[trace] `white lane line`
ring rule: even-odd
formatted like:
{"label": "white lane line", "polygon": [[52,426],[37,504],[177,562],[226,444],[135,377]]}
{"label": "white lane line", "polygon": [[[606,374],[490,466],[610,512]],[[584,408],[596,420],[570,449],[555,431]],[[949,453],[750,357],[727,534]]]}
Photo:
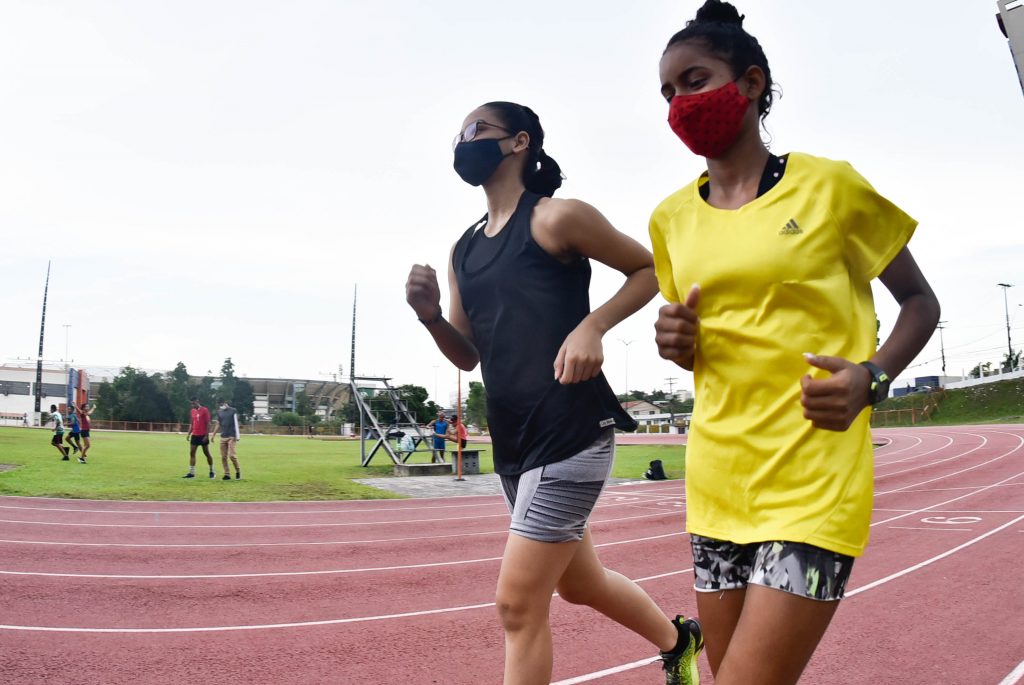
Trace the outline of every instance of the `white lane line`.
{"label": "white lane line", "polygon": [[555,682],[551,685],[575,685],[597,679],[656,663],[660,657],[650,657],[648,658],[595,672]]}
{"label": "white lane line", "polygon": [[[1024,437],[1014,436],[1018,438],[1018,445],[1011,450],[995,457],[989,460],[960,470],[896,489],[875,493],[875,497],[902,492],[933,482],[950,478],[982,467],[1004,458],[1019,450],[1024,444]],[[1020,476],[1022,474],[1017,474],[1011,478],[1000,481],[1000,485]]]}
{"label": "white lane line", "polygon": [[[940,507],[953,502],[970,497],[998,486],[1002,481],[992,485],[979,488],[973,491],[955,498],[926,507],[911,511],[880,521],[870,524],[870,527],[878,526],[916,514],[934,511],[936,507]],[[1024,474],[1024,472],[1010,477],[1015,478]]]}
{"label": "white lane line", "polygon": [[951,528],[934,526],[936,527],[920,527],[898,526],[890,526],[889,529],[915,530],[928,531],[947,531],[970,532],[974,530],[970,528]]}
{"label": "white lane line", "polygon": [[[954,444],[954,439],[946,435],[934,434],[947,440],[947,443],[938,447],[924,452],[916,453],[902,459],[889,461],[880,463],[876,463],[876,468],[888,466],[901,463],[922,457],[944,449]],[[889,474],[881,474],[884,475],[891,475]]]}
{"label": "white lane line", "polygon": [[[910,449],[912,449],[920,445],[924,440],[916,436],[908,436],[912,439],[917,441],[909,446],[894,450],[890,452],[886,452],[884,456],[888,457]],[[906,434],[895,434],[902,437]]]}
{"label": "white lane line", "polygon": [[848,592],[844,595],[848,598],[882,585],[946,558],[995,534],[1024,520],[1024,514],[1008,522],[1003,524],[942,553],[925,560],[907,568],[884,577]]}
{"label": "white lane line", "polygon": [[998,685],[1014,685],[1024,679],[1024,661],[1023,661],[1015,667]]}
{"label": "white lane line", "polygon": [[[231,548],[264,547],[320,546],[363,544],[376,544],[392,542],[418,541],[503,534],[508,534],[508,527],[499,530],[469,533],[391,538],[336,541],[281,542],[257,543],[214,543],[204,544],[184,543],[180,544],[166,543],[86,543],[78,542],[0,539],[0,543],[55,546],[135,548]],[[642,515],[588,521],[588,526],[679,514],[678,510],[666,509],[654,514],[640,514]]]}
{"label": "white lane line", "polygon": [[[394,614],[288,623],[248,625],[173,628],[92,628],[4,625],[0,625],[0,630],[9,630],[43,632],[51,632],[137,634],[162,633],[186,633],[253,630],[334,625],[442,614],[483,608],[494,607],[494,602],[466,605]],[[632,579],[637,583],[693,572],[691,568],[645,577]]]}
{"label": "white lane line", "polygon": [[[924,464],[918,464],[902,470],[885,473],[875,476],[876,481],[880,478],[898,475],[921,469],[940,464],[966,456],[979,449],[983,448],[988,442],[987,438],[977,435],[973,436],[982,438],[982,443],[975,447],[964,452],[961,452],[948,457]],[[923,456],[931,452],[918,455]]]}
{"label": "white lane line", "polygon": [[[258,572],[227,574],[169,574],[163,575],[141,574],[90,574],[0,570],[0,576],[24,576],[128,580],[230,579],[332,575],[445,567],[500,561],[502,556],[380,567],[371,567],[344,569],[330,569],[311,571]],[[595,544],[595,548],[612,547],[685,535],[681,530],[671,533],[626,540]]]}
{"label": "white lane line", "polygon": [[[848,598],[877,587],[922,568],[947,557],[988,537],[1024,519],[1024,515],[1016,519],[941,554],[863,586],[845,593],[845,597]],[[578,676],[571,679],[560,681],[551,685],[563,685],[583,683],[599,679],[605,676],[645,666],[656,662],[656,659],[648,658],[608,669]],[[1019,675],[1016,668],[1000,685],[1013,685],[1024,675],[1024,669]],[[1016,674],[1017,680],[1008,679]],[[1018,669],[1024,668],[1023,663]]]}
{"label": "white lane line", "polygon": [[[504,501],[498,496],[488,496],[494,500],[476,503],[368,508],[288,510],[272,510],[207,511],[182,509],[178,510],[151,510],[72,508],[0,504],[0,509],[6,509],[53,512],[86,513],[90,514],[143,515],[237,516],[265,515],[269,516],[292,515],[345,514],[359,514],[367,512],[403,511],[408,512],[439,509],[477,508],[498,506],[505,507]],[[668,496],[667,493],[651,493],[610,491],[610,484],[603,492],[595,509],[607,506],[599,502],[615,499],[624,495],[653,497]],[[209,502],[193,502],[197,505],[218,504]],[[258,503],[234,502],[235,506]]]}
{"label": "white lane line", "polygon": [[[425,518],[398,520],[355,522],[332,522],[281,524],[222,524],[200,525],[174,524],[127,524],[105,523],[81,523],[0,519],[0,523],[54,526],[106,528],[186,529],[266,529],[341,527],[424,523],[439,523],[463,520],[476,520],[485,518],[508,517],[507,508],[503,513],[426,519]],[[601,506],[601,509],[635,506],[635,501]],[[665,500],[679,499],[674,496],[664,496]]]}

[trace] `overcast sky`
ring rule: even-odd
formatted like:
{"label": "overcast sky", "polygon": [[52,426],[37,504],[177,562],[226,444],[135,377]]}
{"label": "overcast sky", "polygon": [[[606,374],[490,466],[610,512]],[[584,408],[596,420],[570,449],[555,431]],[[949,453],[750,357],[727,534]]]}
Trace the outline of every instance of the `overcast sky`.
{"label": "overcast sky", "polygon": [[[404,302],[404,279],[414,261],[443,269],[452,242],[485,211],[483,192],[465,185],[451,169],[450,141],[470,109],[492,99],[514,100],[534,108],[547,131],[546,148],[569,176],[558,196],[588,200],[622,230],[646,244],[648,215],[659,201],[704,169],[668,128],[656,66],[666,42],[701,3],[672,1],[370,2],[7,0],[0,5],[0,360],[35,356],[46,261],[53,260],[45,358],[64,358],[66,330],[75,366],[124,364],[167,370],[182,360],[196,375],[217,369],[228,355],[247,376],[320,378],[348,364],[353,286],[359,285],[357,371],[422,385],[446,403],[456,376]],[[996,28],[996,1],[748,2],[737,3],[764,49],[783,93],[768,120],[773,152],[801,151],[849,161],[883,193],[921,222],[910,246],[942,302],[948,371],[955,375],[1006,351],[1003,293],[996,283],[1007,282],[1016,349],[1024,343],[1024,265],[1021,200],[1024,189],[1024,100],[1006,41]],[[692,389],[692,376],[657,358],[652,329],[658,300],[605,336],[606,373],[617,392],[631,388],[663,388],[667,376]],[[622,283],[619,274],[596,266],[591,301],[601,303]],[[907,373],[923,375],[940,372],[938,335]],[[875,288],[884,337],[898,312],[886,290]]]}

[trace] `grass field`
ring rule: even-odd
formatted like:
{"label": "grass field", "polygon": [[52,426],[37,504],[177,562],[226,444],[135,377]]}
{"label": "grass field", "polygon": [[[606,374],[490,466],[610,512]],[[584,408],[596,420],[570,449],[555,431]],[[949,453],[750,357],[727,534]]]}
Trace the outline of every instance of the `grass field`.
{"label": "grass field", "polygon": [[[0,464],[15,467],[0,472],[0,495],[17,495],[95,499],[229,501],[368,499],[399,497],[386,491],[353,482],[357,478],[391,476],[392,462],[380,450],[368,467],[360,467],[359,441],[325,441],[283,436],[244,436],[237,447],[243,477],[242,481],[222,481],[218,445],[211,445],[217,479],[209,479],[202,450],[197,451],[196,479],[181,479],[188,467],[188,445],[183,434],[94,432],[88,465],[61,461],[57,450],[48,443],[52,433],[41,429],[0,428]],[[669,478],[683,477],[685,448],[677,446],[619,446],[612,475],[625,478],[639,478],[651,460],[662,459]],[[481,445],[481,472],[494,472],[489,445]],[[409,462],[429,462],[427,454],[416,454]]]}

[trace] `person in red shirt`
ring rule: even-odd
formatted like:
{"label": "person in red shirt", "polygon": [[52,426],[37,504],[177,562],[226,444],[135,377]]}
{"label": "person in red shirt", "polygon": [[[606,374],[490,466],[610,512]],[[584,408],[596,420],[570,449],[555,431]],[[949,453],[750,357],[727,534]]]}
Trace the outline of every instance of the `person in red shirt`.
{"label": "person in red shirt", "polygon": [[461,447],[465,448],[467,444],[468,432],[464,424],[459,419],[459,415],[455,414],[452,418],[447,438],[452,442],[461,443]]}
{"label": "person in red shirt", "polygon": [[209,466],[209,478],[215,478],[213,459],[209,449],[209,433],[211,418],[209,410],[201,405],[197,397],[191,397],[191,418],[189,432],[187,438],[190,444],[190,452],[189,471],[183,478],[195,478],[196,448],[201,446]]}

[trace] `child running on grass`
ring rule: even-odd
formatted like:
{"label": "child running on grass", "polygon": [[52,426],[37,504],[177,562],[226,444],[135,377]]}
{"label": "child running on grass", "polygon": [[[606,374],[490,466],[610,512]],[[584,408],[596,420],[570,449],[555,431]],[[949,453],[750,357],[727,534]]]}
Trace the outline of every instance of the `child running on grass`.
{"label": "child running on grass", "polygon": [[[488,213],[466,231],[453,248],[448,266],[450,311],[444,319],[436,275],[430,266],[413,266],[407,284],[407,300],[447,358],[466,372],[480,364],[488,395],[488,416],[496,472],[500,475],[512,520],[497,583],[496,604],[505,634],[505,685],[549,684],[553,668],[549,611],[552,594],[556,589],[564,601],[589,606],[646,638],[662,651],[668,683],[696,683],[695,655],[701,639],[697,622],[679,617],[672,622],[639,586],[622,575],[604,568],[597,556],[587,522],[611,470],[614,454],[614,429],[634,430],[637,424],[622,410],[602,373],[602,335],[651,300],[657,291],[651,254],[638,243],[618,231],[594,208],[580,201],[551,199],[563,179],[558,165],[543,149],[544,133],[537,116],[530,108],[510,102],[492,102],[471,111],[454,142],[454,167],[464,181],[484,189]],[[591,313],[589,304],[590,258],[622,272],[626,282],[610,300]]]}
{"label": "child running on grass", "polygon": [[[707,172],[659,204],[649,224],[660,291],[672,303],[662,308],[655,329],[660,355],[695,373],[696,400],[687,452],[687,530],[691,535],[699,616],[716,685],[770,685],[796,683],[837,608],[854,561],[866,547],[872,503],[872,449],[867,408],[886,397],[890,380],[901,372],[930,339],[939,317],[939,303],[906,246],[918,224],[878,193],[848,164],[796,152],[778,156],[766,149],[757,127],[772,105],[772,75],[763,51],[732,4],[708,0],[686,27],[671,38],[660,61],[661,94],[669,102],[668,125],[693,153],[706,158]],[[901,306],[892,334],[878,350],[871,282],[878,277]]]}

